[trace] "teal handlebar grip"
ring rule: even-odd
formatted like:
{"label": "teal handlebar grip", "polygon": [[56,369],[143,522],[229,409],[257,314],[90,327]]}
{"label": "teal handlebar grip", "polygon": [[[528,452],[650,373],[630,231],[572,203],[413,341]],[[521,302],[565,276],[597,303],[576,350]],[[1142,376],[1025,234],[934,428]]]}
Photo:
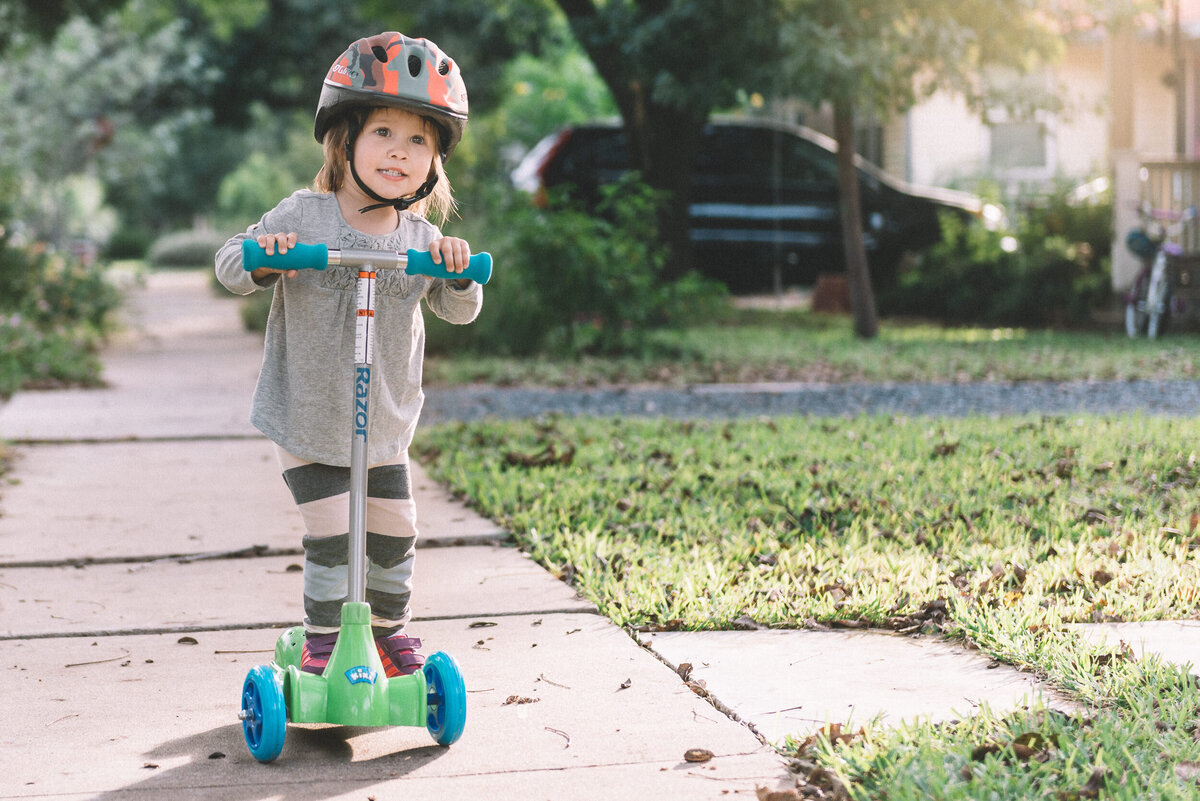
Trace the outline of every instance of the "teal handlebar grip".
{"label": "teal handlebar grip", "polygon": [[295,244],[284,254],[267,255],[254,239],[246,238],[242,243],[242,254],[244,269],[249,272],[259,268],[267,268],[279,270],[315,269],[320,270],[326,269],[329,259],[329,250],[325,244]]}
{"label": "teal handlebar grip", "polygon": [[467,269],[460,273],[449,272],[443,264],[435,264],[429,252],[410,249],[407,253],[407,265],[404,271],[411,275],[423,275],[436,278],[451,279],[468,279],[480,284],[485,284],[490,280],[492,269],[492,257],[490,253],[484,252],[470,256]]}

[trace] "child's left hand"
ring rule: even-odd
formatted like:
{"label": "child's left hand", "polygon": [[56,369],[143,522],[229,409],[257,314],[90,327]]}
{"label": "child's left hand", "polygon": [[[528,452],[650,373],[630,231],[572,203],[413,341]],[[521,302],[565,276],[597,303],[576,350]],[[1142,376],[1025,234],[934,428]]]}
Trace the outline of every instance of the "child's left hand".
{"label": "child's left hand", "polygon": [[455,237],[445,237],[433,241],[429,244],[428,249],[435,264],[444,264],[447,270],[454,273],[460,273],[467,269],[471,253],[467,240]]}

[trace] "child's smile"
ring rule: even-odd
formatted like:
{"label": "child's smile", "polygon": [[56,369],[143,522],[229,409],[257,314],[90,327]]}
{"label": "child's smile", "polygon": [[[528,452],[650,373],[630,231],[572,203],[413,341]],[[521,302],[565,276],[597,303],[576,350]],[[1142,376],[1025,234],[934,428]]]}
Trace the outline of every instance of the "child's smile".
{"label": "child's smile", "polygon": [[[430,175],[435,151],[434,134],[429,125],[421,116],[399,109],[389,107],[374,110],[366,121],[354,147],[355,166],[364,183],[382,197],[392,199],[407,196],[418,190]],[[348,190],[358,191],[354,185],[345,185]]]}

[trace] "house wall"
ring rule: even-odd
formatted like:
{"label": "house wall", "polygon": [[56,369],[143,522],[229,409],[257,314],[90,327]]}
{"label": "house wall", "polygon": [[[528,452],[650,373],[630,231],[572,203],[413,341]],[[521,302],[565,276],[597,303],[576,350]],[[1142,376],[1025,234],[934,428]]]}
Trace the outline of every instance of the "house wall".
{"label": "house wall", "polygon": [[[1175,94],[1163,79],[1173,71],[1169,39],[1161,36],[1141,35],[1128,50],[1112,50],[1099,40],[1072,44],[1053,70],[1052,80],[1065,104],[1061,112],[1043,117],[1048,129],[1047,164],[1043,169],[997,170],[990,163],[990,129],[979,117],[968,110],[962,98],[941,92],[909,111],[900,124],[893,123],[886,128],[885,169],[914,183],[972,189],[979,178],[995,179],[1012,191],[1057,180],[1082,182],[1118,168],[1135,174],[1139,160],[1168,156],[1175,152]],[[1123,247],[1124,231],[1138,223],[1133,210],[1138,200],[1136,174],[1118,176],[1116,226],[1118,230],[1113,255],[1113,287],[1121,291],[1132,283],[1140,265]],[[1111,70],[1131,76],[1132,108],[1115,112],[1132,115],[1132,125],[1126,128],[1132,146],[1117,153],[1110,147],[1112,123],[1110,58],[1117,52]],[[1191,154],[1200,153],[1200,143],[1194,135],[1188,145]],[[1189,117],[1189,131],[1196,131],[1194,111]]]}
{"label": "house wall", "polygon": [[[1109,137],[1108,76],[1105,51],[1100,43],[1070,47],[1064,59],[1055,66],[1053,80],[1066,106],[1061,113],[1045,116],[1051,141],[1045,170],[997,171],[989,165],[990,129],[977,115],[968,110],[962,98],[941,92],[909,111],[903,129],[889,128],[890,135],[904,142],[905,158],[892,158],[884,168],[917,184],[959,186],[983,176],[1027,182],[1061,178],[1081,181],[1109,169],[1108,141]],[[1117,66],[1134,71],[1134,145],[1139,152],[1162,154],[1173,152],[1173,93],[1161,80],[1171,69],[1169,49],[1151,41],[1138,42],[1134,64]],[[887,152],[898,154],[902,145],[892,141]]]}

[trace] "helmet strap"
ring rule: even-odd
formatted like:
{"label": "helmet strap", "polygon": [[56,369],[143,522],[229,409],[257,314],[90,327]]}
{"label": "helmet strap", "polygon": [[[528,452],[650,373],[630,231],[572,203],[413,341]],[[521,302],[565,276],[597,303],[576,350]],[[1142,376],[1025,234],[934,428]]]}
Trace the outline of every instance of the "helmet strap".
{"label": "helmet strap", "polygon": [[353,131],[355,135],[348,139],[346,146],[346,156],[350,169],[351,174],[359,188],[369,197],[377,202],[359,209],[359,214],[390,206],[399,211],[404,211],[414,204],[430,195],[438,181],[436,171],[412,194],[406,197],[391,199],[385,198],[375,192],[367,186],[358,174],[355,167],[353,155],[353,149],[357,131]]}

